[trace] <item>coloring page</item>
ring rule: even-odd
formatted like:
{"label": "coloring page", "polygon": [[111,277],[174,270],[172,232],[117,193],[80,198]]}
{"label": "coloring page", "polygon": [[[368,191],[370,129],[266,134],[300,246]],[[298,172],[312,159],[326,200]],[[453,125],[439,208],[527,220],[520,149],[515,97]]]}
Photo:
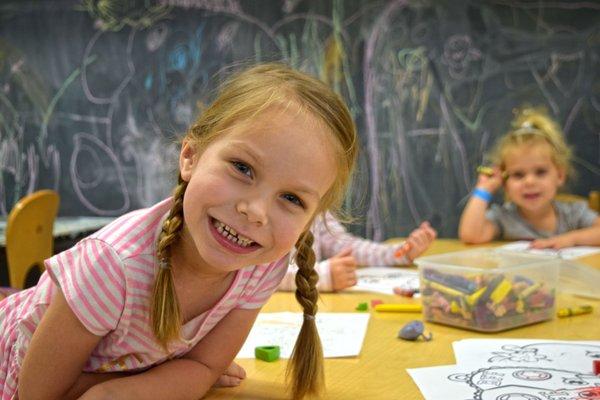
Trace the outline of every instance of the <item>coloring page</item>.
{"label": "coloring page", "polygon": [[496,366],[481,368],[456,365],[454,366],[430,367],[407,370],[427,400],[567,400],[600,399],[600,376],[585,374],[575,370],[539,367],[507,366]]}
{"label": "coloring page", "polygon": [[417,270],[412,269],[389,267],[368,267],[366,268],[360,268],[356,270],[357,276],[357,284],[349,290],[356,291],[364,291],[388,294],[394,294],[393,287],[400,287],[406,289],[419,289],[419,275]]}
{"label": "coloring page", "polygon": [[572,341],[523,339],[465,339],[453,343],[453,347],[457,364],[462,365],[489,366],[493,365],[502,366],[510,365],[515,366],[520,365],[530,367],[548,367],[574,370],[584,373],[592,373],[593,360],[600,359],[600,341],[584,341],[578,342]]}

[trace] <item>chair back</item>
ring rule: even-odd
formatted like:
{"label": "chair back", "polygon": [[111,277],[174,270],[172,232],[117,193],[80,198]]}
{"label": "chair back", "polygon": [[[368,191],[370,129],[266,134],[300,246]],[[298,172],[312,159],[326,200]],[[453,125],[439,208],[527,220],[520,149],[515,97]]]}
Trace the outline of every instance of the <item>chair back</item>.
{"label": "chair back", "polygon": [[587,198],[582,196],[566,193],[558,193],[556,196],[556,200],[567,202],[571,202],[580,201],[587,202],[588,206],[593,210],[600,213],[600,192],[595,190],[591,190]]}
{"label": "chair back", "polygon": [[40,190],[24,197],[16,203],[8,216],[6,230],[6,252],[7,256],[10,286],[19,289],[23,289],[28,272],[34,267],[39,268],[42,272],[44,268],[43,261],[53,255],[53,226],[59,206],[59,195],[53,190]]}

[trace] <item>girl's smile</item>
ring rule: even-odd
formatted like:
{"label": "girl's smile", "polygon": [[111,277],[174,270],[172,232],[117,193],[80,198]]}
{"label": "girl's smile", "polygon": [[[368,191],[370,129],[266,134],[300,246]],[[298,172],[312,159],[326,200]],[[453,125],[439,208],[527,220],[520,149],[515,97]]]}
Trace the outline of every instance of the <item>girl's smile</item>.
{"label": "girl's smile", "polygon": [[228,225],[211,217],[209,220],[211,233],[217,242],[224,247],[234,252],[242,254],[250,253],[257,250],[261,247],[259,243],[244,235]]}

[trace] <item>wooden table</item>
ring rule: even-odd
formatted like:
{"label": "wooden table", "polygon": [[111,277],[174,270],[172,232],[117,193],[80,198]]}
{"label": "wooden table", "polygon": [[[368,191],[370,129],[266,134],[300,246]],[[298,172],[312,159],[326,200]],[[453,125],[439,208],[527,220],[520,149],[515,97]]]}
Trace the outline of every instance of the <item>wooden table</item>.
{"label": "wooden table", "polygon": [[[600,300],[582,299],[567,295],[559,295],[558,307],[566,307],[583,303],[594,305],[594,313],[570,318],[553,320],[494,334],[484,334],[430,323],[426,323],[426,330],[433,333],[433,340],[429,342],[408,342],[396,338],[397,332],[408,321],[421,318],[419,314],[380,313],[372,312],[362,351],[359,357],[343,359],[325,359],[326,389],[322,399],[400,399],[405,400],[424,399],[405,369],[455,363],[451,343],[466,338],[528,338],[574,340],[600,340]],[[252,359],[239,359],[239,363],[246,369],[248,376],[239,388],[213,389],[206,399],[287,399],[284,378],[287,359],[269,363]],[[381,299],[386,302],[416,302],[416,300],[372,293],[354,293],[322,294],[318,310],[330,312],[353,312],[358,302],[369,302],[373,299]],[[266,312],[300,311],[291,293],[275,293],[262,310]],[[438,239],[425,255],[461,250],[484,246],[466,246],[455,240]],[[580,259],[579,261],[600,269],[600,254]]]}

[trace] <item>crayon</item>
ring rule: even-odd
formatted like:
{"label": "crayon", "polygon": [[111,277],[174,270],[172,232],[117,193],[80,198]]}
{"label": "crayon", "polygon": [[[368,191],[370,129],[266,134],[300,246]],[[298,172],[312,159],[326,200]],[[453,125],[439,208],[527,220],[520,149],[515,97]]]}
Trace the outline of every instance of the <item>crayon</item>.
{"label": "crayon", "polygon": [[376,311],[383,312],[389,312],[410,313],[420,313],[422,310],[422,304],[389,304],[383,303],[385,304],[378,304],[374,307]]}
{"label": "crayon", "polygon": [[582,306],[567,308],[563,308],[558,310],[557,315],[559,318],[563,318],[573,316],[581,315],[590,313],[593,311],[593,307],[590,305],[580,305]]}
{"label": "crayon", "polygon": [[477,168],[477,172],[481,174],[489,176],[493,176],[494,172],[493,168],[484,166],[478,166]]}

